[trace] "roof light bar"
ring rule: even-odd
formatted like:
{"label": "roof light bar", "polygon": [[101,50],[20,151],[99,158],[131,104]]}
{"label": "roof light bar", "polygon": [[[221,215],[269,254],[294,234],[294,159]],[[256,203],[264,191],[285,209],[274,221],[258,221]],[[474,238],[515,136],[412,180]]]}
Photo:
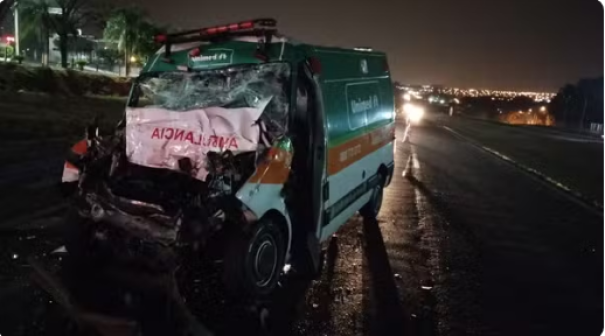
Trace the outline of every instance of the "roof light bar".
{"label": "roof light bar", "polygon": [[257,19],[223,25],[191,30],[168,34],[160,34],[155,36],[155,41],[158,43],[167,43],[169,39],[179,37],[185,37],[189,35],[196,35],[204,37],[228,33],[243,32],[248,30],[257,29],[269,29],[267,30],[275,29],[277,20],[269,18],[264,18],[262,19]]}
{"label": "roof light bar", "polygon": [[276,31],[276,20],[271,18],[263,18],[224,25],[197,29],[167,34],[159,34],[154,37],[154,42],[165,45],[165,58],[170,59],[172,44],[199,41],[207,41],[214,38],[226,37],[232,34],[233,36],[251,34],[261,34],[265,37],[259,52],[264,53],[268,43],[270,45],[271,37]]}

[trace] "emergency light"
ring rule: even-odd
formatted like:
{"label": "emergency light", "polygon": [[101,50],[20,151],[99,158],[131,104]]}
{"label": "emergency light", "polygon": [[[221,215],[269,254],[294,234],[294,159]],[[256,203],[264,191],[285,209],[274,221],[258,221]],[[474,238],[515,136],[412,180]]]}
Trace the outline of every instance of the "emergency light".
{"label": "emergency light", "polygon": [[166,43],[175,38],[180,37],[190,37],[194,40],[196,35],[199,37],[207,37],[230,33],[235,33],[248,32],[255,29],[262,30],[275,30],[276,20],[269,18],[262,19],[258,19],[211,27],[201,28],[179,32],[168,34],[159,34],[155,36],[155,41],[158,43]]}
{"label": "emergency light", "polygon": [[271,41],[271,37],[276,31],[276,20],[271,18],[263,18],[224,25],[196,29],[167,34],[159,34],[154,37],[154,42],[165,45],[165,54],[168,61],[171,53],[171,45],[177,43],[182,43],[211,40],[217,38],[233,36],[258,35],[265,38],[259,49],[260,53],[264,54],[267,46]]}

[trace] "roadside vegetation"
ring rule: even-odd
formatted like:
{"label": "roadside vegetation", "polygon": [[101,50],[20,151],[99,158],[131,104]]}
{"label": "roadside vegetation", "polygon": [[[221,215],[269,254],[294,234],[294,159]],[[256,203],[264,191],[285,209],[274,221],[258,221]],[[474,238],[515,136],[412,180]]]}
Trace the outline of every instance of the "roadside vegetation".
{"label": "roadside vegetation", "polygon": [[101,128],[106,130],[115,125],[124,112],[125,98],[115,97],[69,97],[27,92],[17,94],[5,92],[0,92],[0,141],[25,140],[40,140],[47,141],[53,139],[62,139],[75,140],[83,136],[85,127],[98,115],[100,119]]}
{"label": "roadside vegetation", "polygon": [[122,114],[130,85],[129,80],[123,78],[111,77],[70,70],[54,70],[43,67],[22,66],[14,64],[0,64],[0,140],[23,140],[57,138],[69,138],[82,136],[84,127],[98,114],[104,127],[114,125]]}
{"label": "roadside vegetation", "polygon": [[44,93],[62,96],[85,96],[89,95],[116,96],[123,97],[128,95],[130,86],[130,80],[125,78],[113,77],[86,72],[75,71],[70,69],[64,70],[59,70],[43,67],[20,65],[14,63],[0,64],[0,92],[33,92]]}

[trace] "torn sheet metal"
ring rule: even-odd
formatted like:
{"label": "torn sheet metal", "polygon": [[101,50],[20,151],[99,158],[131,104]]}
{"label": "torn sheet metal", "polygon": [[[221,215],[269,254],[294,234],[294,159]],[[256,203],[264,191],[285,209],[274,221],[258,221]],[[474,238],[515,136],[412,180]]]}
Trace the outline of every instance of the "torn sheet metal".
{"label": "torn sheet metal", "polygon": [[209,152],[221,152],[230,151],[235,154],[256,151],[259,146],[259,141],[266,145],[285,134],[289,109],[289,105],[286,90],[290,75],[289,65],[285,63],[269,63],[267,64],[239,66],[223,69],[192,72],[168,72],[140,79],[138,83],[139,107],[128,108],[126,112],[126,153],[129,161],[143,166],[180,170],[179,160],[189,158],[194,169],[189,174],[204,182],[207,174],[206,157]]}

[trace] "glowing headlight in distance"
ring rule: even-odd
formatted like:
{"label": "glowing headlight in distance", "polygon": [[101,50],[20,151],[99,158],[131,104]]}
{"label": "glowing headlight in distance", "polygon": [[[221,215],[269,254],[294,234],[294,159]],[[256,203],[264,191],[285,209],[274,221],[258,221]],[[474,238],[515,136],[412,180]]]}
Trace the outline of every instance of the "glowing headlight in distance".
{"label": "glowing headlight in distance", "polygon": [[405,112],[410,121],[415,123],[420,121],[423,117],[425,112],[423,108],[414,104],[412,104],[408,103],[404,105],[404,114]]}

